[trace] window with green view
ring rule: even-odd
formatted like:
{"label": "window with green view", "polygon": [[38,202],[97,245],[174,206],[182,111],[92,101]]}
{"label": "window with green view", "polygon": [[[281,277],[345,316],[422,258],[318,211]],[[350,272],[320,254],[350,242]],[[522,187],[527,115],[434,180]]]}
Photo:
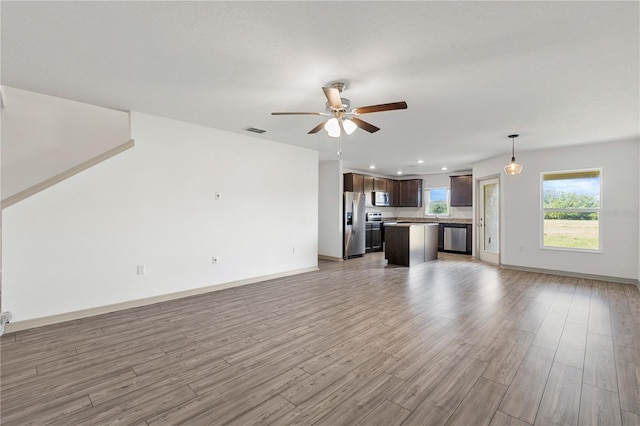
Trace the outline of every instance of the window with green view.
{"label": "window with green view", "polygon": [[543,247],[576,250],[600,251],[601,230],[599,222],[601,205],[601,169],[542,173],[542,243]]}
{"label": "window with green view", "polygon": [[448,188],[429,188],[426,195],[427,205],[425,211],[425,215],[449,216],[449,211]]}

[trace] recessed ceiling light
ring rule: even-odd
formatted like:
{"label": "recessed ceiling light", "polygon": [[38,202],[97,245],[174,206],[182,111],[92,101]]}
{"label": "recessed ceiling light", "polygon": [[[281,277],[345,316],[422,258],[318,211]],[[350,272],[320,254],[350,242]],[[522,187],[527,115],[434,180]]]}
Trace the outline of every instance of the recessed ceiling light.
{"label": "recessed ceiling light", "polygon": [[397,171],[397,175],[401,175],[402,173],[402,171]]}
{"label": "recessed ceiling light", "polygon": [[447,170],[447,167],[446,166],[442,167],[441,170],[444,170],[442,171]]}
{"label": "recessed ceiling light", "polygon": [[370,164],[369,169],[375,169],[375,165],[371,165]]}
{"label": "recessed ceiling light", "polygon": [[418,160],[417,163],[420,164],[424,163],[424,160]]}

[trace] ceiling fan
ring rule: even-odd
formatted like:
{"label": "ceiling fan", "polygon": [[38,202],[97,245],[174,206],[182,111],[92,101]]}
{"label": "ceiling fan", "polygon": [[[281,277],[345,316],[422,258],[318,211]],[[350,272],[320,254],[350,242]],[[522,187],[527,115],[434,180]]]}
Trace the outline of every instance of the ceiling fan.
{"label": "ceiling fan", "polygon": [[323,127],[331,137],[339,137],[342,131],[348,135],[352,134],[358,127],[370,133],[376,132],[381,129],[359,118],[356,116],[377,112],[403,109],[407,109],[407,105],[404,101],[353,108],[351,108],[349,99],[341,98],[340,94],[345,88],[345,82],[335,82],[330,84],[330,87],[322,87],[323,91],[327,100],[325,112],[272,112],[271,115],[320,115],[329,117],[308,132],[308,134],[313,134],[318,133]]}

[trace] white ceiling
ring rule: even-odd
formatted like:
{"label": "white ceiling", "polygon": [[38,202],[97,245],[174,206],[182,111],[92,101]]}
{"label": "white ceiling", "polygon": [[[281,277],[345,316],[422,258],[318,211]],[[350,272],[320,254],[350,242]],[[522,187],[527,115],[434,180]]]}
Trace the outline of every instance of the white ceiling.
{"label": "white ceiling", "polygon": [[322,159],[336,159],[337,141],[322,133],[306,135],[323,118],[318,116],[270,116],[271,111],[323,111],[325,99],[320,87],[338,79],[348,83],[342,96],[351,99],[353,107],[405,100],[409,109],[365,115],[361,118],[381,128],[375,135],[359,130],[343,140],[344,167],[366,171],[371,163],[377,166],[375,172],[386,175],[437,173],[445,165],[451,170],[468,169],[473,162],[500,155],[510,158],[510,133],[520,133],[515,152],[554,147],[639,138],[640,70],[639,2],[312,2],[17,2],[1,1],[1,84],[125,111],[139,111],[249,135],[243,128],[250,126],[268,130],[257,137],[318,150]]}

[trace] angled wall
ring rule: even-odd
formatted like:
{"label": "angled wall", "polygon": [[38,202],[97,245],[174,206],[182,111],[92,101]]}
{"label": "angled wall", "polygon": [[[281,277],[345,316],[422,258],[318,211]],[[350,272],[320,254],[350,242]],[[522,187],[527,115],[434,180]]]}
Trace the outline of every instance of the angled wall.
{"label": "angled wall", "polygon": [[2,175],[1,192],[3,200],[118,146],[130,140],[129,113],[8,87],[4,87],[5,106],[2,110],[2,154],[1,165]]}
{"label": "angled wall", "polygon": [[[132,113],[131,122],[135,147],[3,210],[3,309],[13,312],[13,322],[29,320],[236,282],[317,269],[318,225],[318,152],[148,115]],[[137,265],[145,265],[146,274],[137,275]],[[214,255],[219,263],[212,265]]]}

